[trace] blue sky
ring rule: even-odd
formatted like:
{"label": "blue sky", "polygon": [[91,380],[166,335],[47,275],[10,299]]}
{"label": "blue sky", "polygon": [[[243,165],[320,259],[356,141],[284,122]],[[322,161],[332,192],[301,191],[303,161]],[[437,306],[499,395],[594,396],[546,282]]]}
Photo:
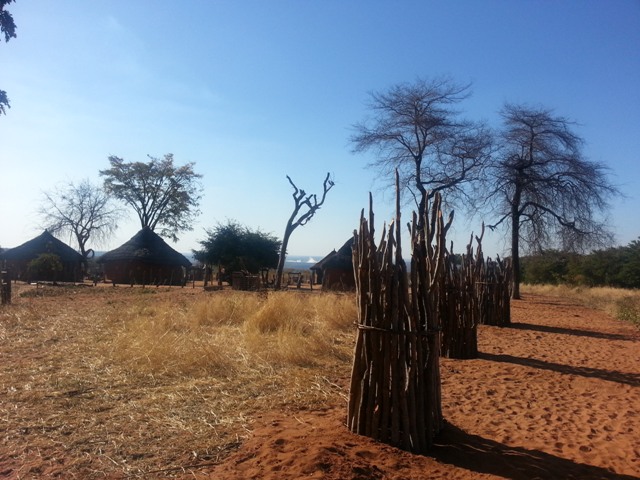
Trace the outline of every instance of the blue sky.
{"label": "blue sky", "polygon": [[[610,217],[619,245],[640,237],[640,0],[522,1],[324,1],[102,0],[17,0],[8,7],[16,22],[18,37],[0,45],[0,88],[7,91],[12,107],[0,120],[0,247],[16,246],[40,233],[36,212],[44,190],[86,177],[100,183],[99,170],[107,168],[109,154],[135,162],[172,152],[178,165],[194,161],[205,187],[199,220],[174,247],[185,253],[198,246],[205,229],[228,219],[281,236],[293,206],[286,174],[309,192],[320,192],[325,173],[331,172],[337,184],[312,222],[293,233],[288,252],[294,255],[321,255],[341,246],[357,226],[361,209],[368,204],[368,192],[373,191],[376,216],[381,222],[392,217],[392,197],[374,171],[365,168],[371,157],[350,152],[352,125],[366,118],[368,94],[401,82],[446,75],[461,83],[472,82],[473,95],[460,106],[468,117],[499,127],[498,111],[505,101],[554,108],[557,114],[579,121],[577,132],[586,139],[585,156],[607,164],[626,197],[615,200]],[[459,252],[483,219],[458,217],[451,236]],[[116,248],[140,229],[133,211],[109,243],[95,249]],[[486,236],[485,251],[491,255],[508,253],[505,231]]]}

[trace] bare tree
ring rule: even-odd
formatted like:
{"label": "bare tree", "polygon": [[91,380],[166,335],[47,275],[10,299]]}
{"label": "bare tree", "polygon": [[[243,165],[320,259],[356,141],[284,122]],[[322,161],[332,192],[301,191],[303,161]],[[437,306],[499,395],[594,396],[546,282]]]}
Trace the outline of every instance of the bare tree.
{"label": "bare tree", "polygon": [[287,222],[281,246],[275,281],[275,289],[281,289],[281,280],[285,262],[288,244],[291,235],[295,229],[308,223],[324,203],[328,192],[334,186],[334,182],[330,177],[330,173],[327,173],[323,185],[323,192],[319,201],[316,194],[308,194],[303,190],[298,188],[288,175],[286,177],[294,190],[292,195],[294,202],[294,209]]}
{"label": "bare tree", "polygon": [[42,226],[54,235],[69,234],[77,241],[80,252],[85,259],[92,253],[92,249],[87,249],[87,244],[90,239],[99,244],[110,236],[116,230],[118,220],[122,215],[122,211],[112,205],[110,197],[98,186],[94,185],[86,178],[77,184],[71,182],[50,192],[44,192],[44,200],[40,206],[39,213],[44,222]]}
{"label": "bare tree", "polygon": [[446,77],[432,80],[419,79],[411,84],[399,84],[382,93],[372,93],[369,107],[372,113],[372,119],[355,125],[355,134],[350,138],[356,152],[374,150],[378,157],[369,166],[378,169],[383,177],[388,178],[391,185],[398,169],[403,189],[408,190],[416,202],[420,218],[424,218],[424,211],[427,200],[440,192],[450,206],[460,202],[466,205],[472,205],[472,184],[481,174],[490,153],[492,137],[489,131],[484,125],[459,118],[459,113],[452,108],[469,96],[469,85],[458,85]]}
{"label": "bare tree", "polygon": [[498,220],[488,228],[494,229],[506,223],[511,229],[511,250],[513,265],[513,281],[512,298],[520,298],[520,251],[521,243],[526,249],[539,250],[546,246],[554,245],[566,250],[580,250],[595,246],[605,246],[613,240],[603,215],[608,208],[608,200],[620,191],[608,181],[608,170],[604,164],[587,160],[582,153],[583,139],[573,131],[574,123],[563,117],[555,115],[552,110],[521,105],[506,104],[501,112],[504,124],[500,139],[500,149],[489,171],[487,197]]}
{"label": "bare tree", "polygon": [[173,154],[167,154],[161,159],[149,156],[150,162],[133,162],[127,163],[121,158],[114,156],[109,157],[111,168],[99,172],[105,178],[104,185],[106,191],[133,208],[138,216],[142,228],[148,227],[153,231],[160,227],[160,234],[168,236],[175,242],[178,238],[177,234],[182,231],[191,230],[194,218],[200,213],[198,208],[202,189],[199,179],[203,176],[193,171],[194,162],[179,167],[173,166]]}

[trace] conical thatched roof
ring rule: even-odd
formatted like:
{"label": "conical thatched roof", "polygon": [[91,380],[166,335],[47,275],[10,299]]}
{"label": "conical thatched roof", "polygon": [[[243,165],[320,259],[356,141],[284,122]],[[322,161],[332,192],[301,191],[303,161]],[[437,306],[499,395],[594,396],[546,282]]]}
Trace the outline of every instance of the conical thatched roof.
{"label": "conical thatched roof", "polygon": [[27,261],[35,258],[41,254],[48,253],[57,255],[62,262],[79,262],[83,261],[82,255],[61,241],[45,230],[43,233],[19,246],[14,248],[8,249],[0,253],[0,258],[10,261]]}
{"label": "conical thatched roof", "polygon": [[187,267],[191,267],[191,262],[183,255],[172,248],[159,236],[148,227],[145,227],[137,233],[128,241],[119,247],[104,254],[96,260],[98,263],[139,261],[143,263],[157,265],[177,265]]}
{"label": "conical thatched roof", "polygon": [[348,269],[352,268],[352,250],[354,239],[352,236],[337,252],[334,250],[317,263],[310,268],[310,270],[320,270],[330,268]]}

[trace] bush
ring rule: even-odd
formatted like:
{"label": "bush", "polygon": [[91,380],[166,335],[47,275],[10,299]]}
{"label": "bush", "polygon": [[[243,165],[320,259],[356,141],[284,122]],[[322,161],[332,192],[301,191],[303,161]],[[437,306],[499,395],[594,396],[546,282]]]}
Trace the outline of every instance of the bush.
{"label": "bush", "polygon": [[57,275],[63,270],[63,266],[59,256],[52,254],[46,253],[39,255],[34,259],[28,263],[27,269],[27,273],[29,280],[55,281],[57,279]]}

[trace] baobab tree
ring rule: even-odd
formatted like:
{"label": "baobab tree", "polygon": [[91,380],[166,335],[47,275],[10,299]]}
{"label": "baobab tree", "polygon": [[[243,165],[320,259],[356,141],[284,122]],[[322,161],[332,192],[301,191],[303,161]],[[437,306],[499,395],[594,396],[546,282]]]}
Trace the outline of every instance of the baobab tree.
{"label": "baobab tree", "polygon": [[513,265],[513,279],[512,298],[520,298],[520,259],[521,245],[527,249],[540,250],[544,247],[557,246],[564,250],[583,250],[590,247],[607,245],[613,240],[604,215],[608,207],[608,199],[620,192],[608,179],[608,170],[604,164],[586,159],[582,152],[583,139],[573,131],[574,123],[546,108],[537,108],[524,105],[506,104],[501,111],[503,126],[499,140],[499,151],[488,171],[486,193],[497,219],[489,228],[494,229],[505,224],[511,228],[511,253]]}
{"label": "baobab tree", "polygon": [[306,225],[314,216],[324,203],[328,192],[333,187],[335,183],[330,177],[330,173],[327,173],[323,185],[323,192],[319,200],[316,194],[307,194],[305,190],[299,189],[288,175],[286,177],[294,191],[292,195],[294,202],[294,208],[287,222],[281,246],[275,282],[275,289],[281,289],[281,282],[286,256],[288,244],[291,235],[296,228]]}

